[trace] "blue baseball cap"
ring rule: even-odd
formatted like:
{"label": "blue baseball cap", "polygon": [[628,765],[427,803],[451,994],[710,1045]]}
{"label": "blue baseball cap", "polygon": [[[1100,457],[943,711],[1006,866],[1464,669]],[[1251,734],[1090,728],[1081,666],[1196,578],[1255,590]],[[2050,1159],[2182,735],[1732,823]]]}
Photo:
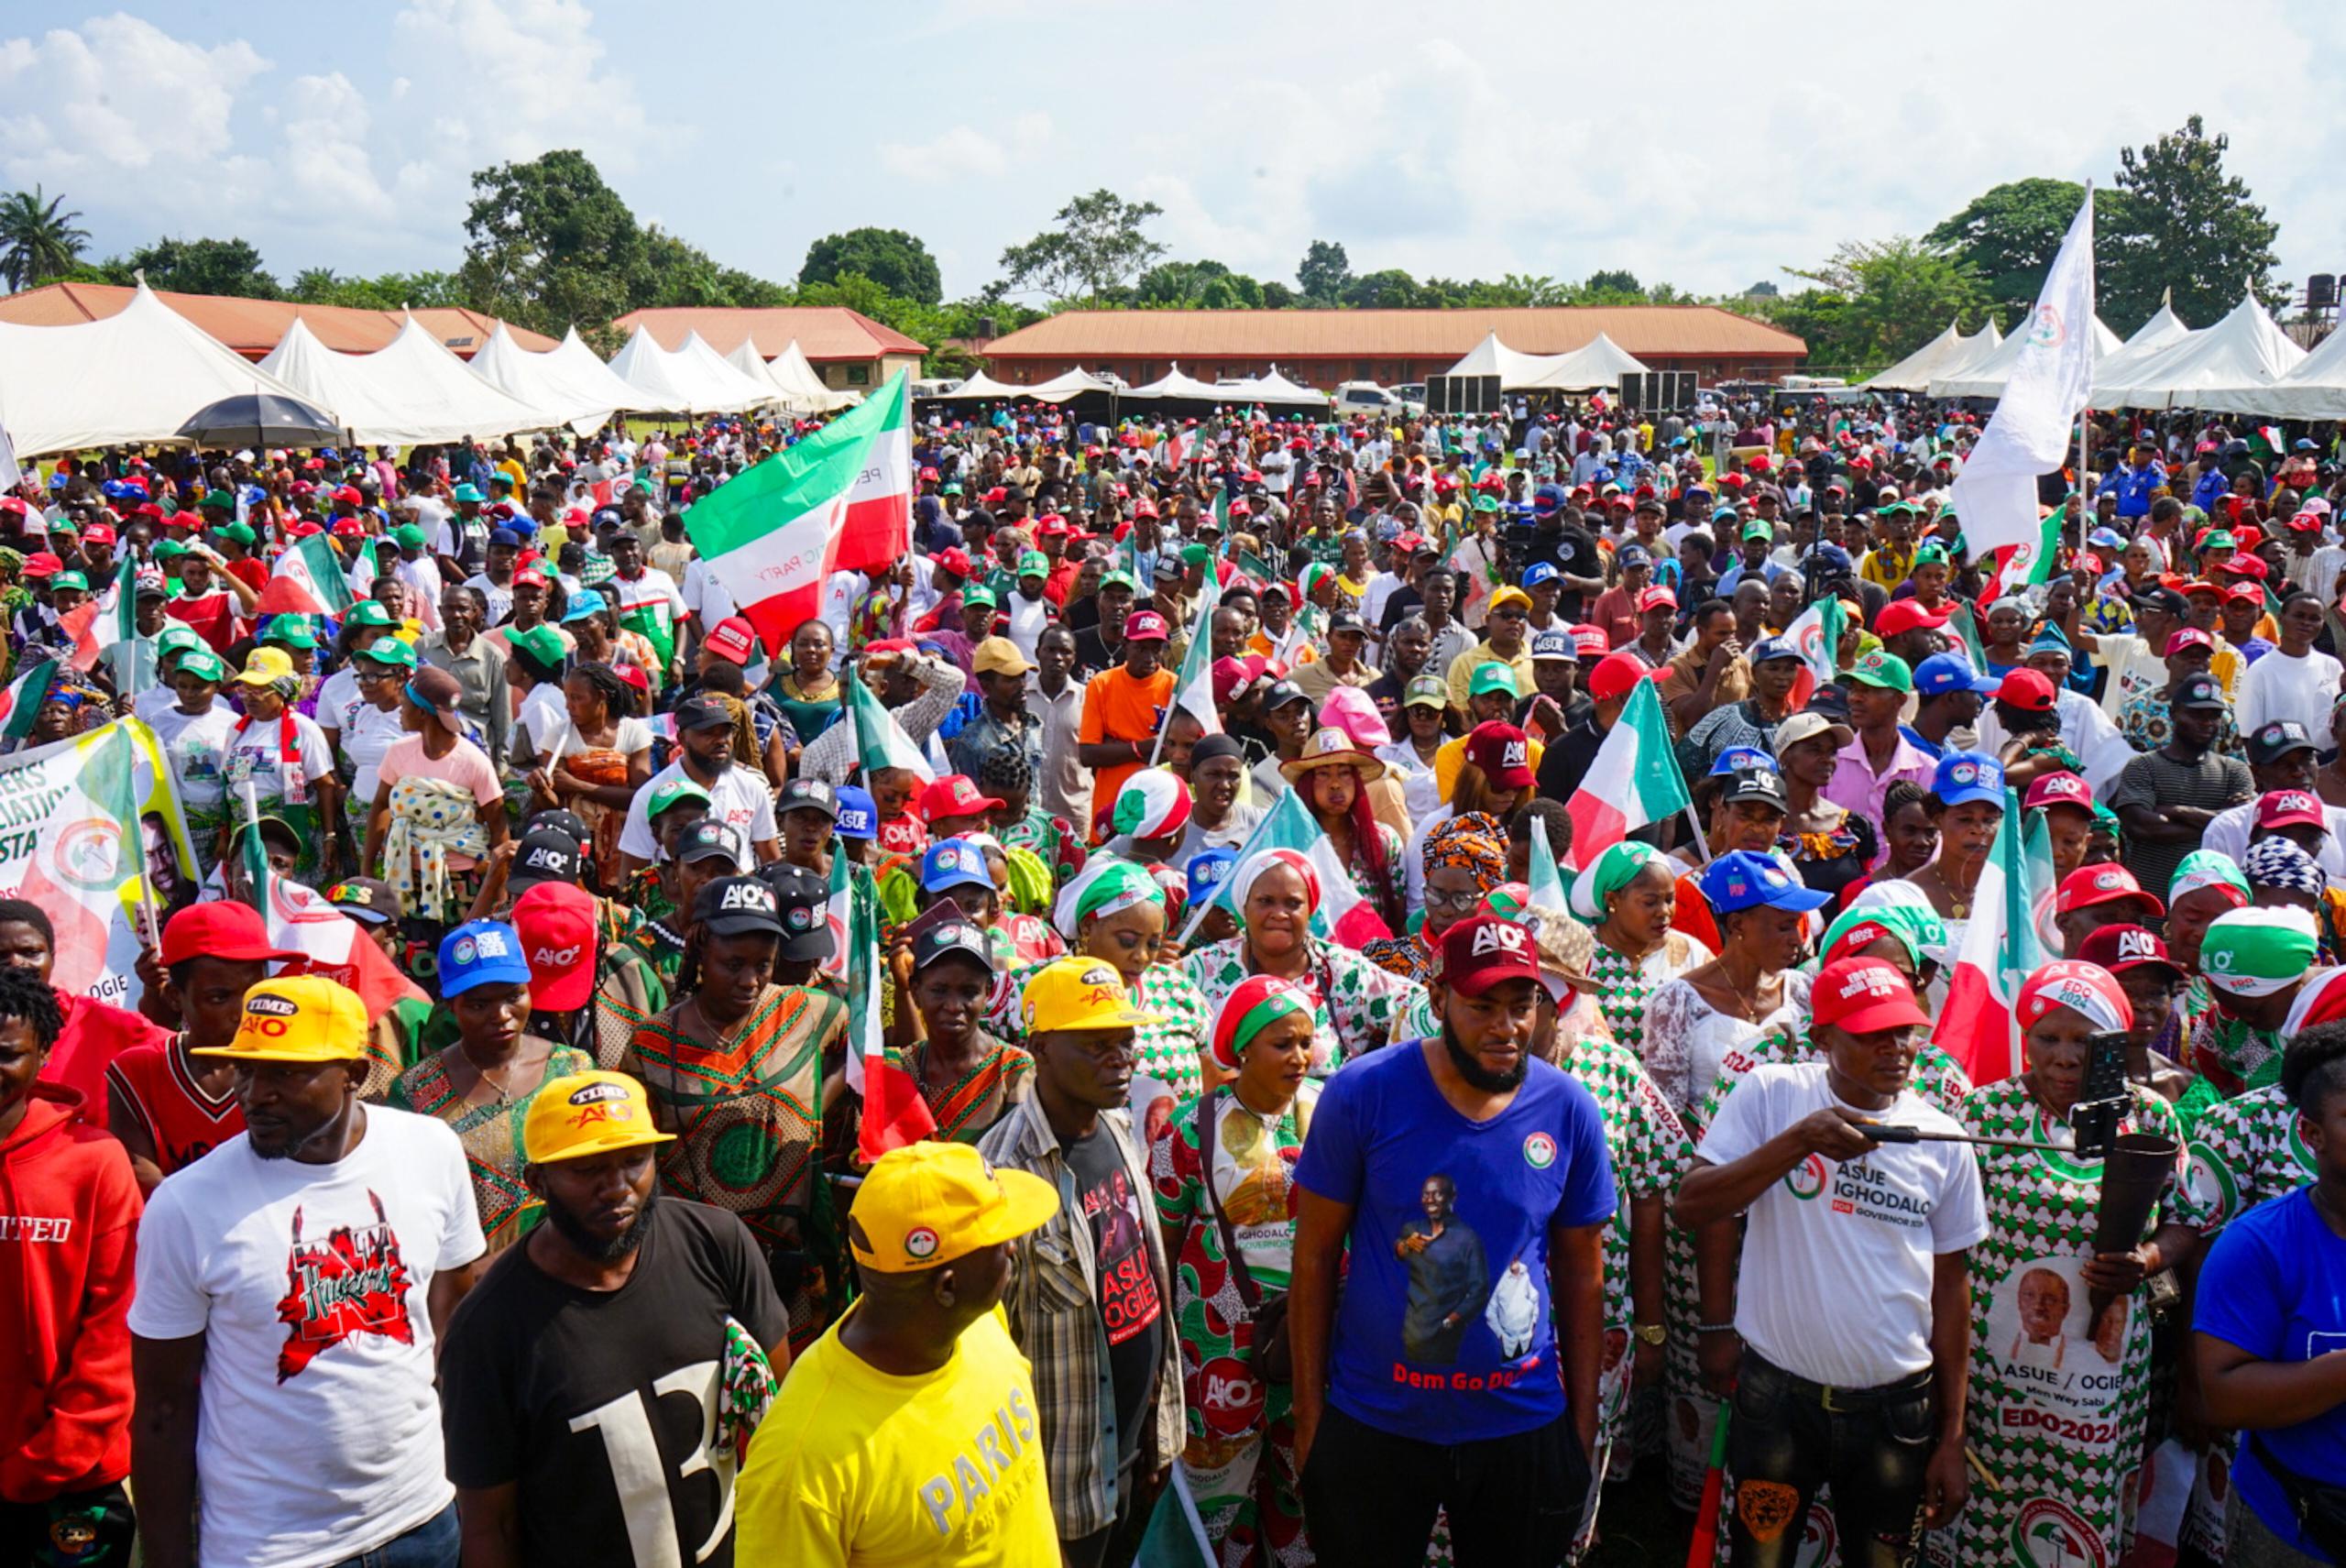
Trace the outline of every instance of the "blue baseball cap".
{"label": "blue baseball cap", "polygon": [[1987,801],[2001,806],[2005,804],[2005,783],[2003,767],[1997,759],[1981,753],[1958,751],[1946,753],[1940,761],[1934,774],[1932,791],[1946,807],[1972,801]]}
{"label": "blue baseball cap", "polygon": [[1748,662],[1753,665],[1780,659],[1802,659],[1802,654],[1790,640],[1781,637],[1768,637],[1755,643],[1748,655]]}
{"label": "blue baseball cap", "polygon": [[1739,772],[1757,769],[1776,773],[1781,772],[1777,759],[1765,750],[1750,747],[1730,747],[1722,752],[1709,769],[1709,776],[1727,776]]}
{"label": "blue baseball cap", "polygon": [[1853,563],[1848,554],[1838,545],[1822,544],[1801,558],[1803,567],[1813,559],[1818,568],[1828,574],[1847,573],[1852,570]]}
{"label": "blue baseball cap", "polygon": [[1964,654],[1950,652],[1931,655],[1915,667],[1913,674],[1914,690],[1918,697],[1926,698],[1958,691],[1967,690],[1985,696],[1994,694],[2000,684],[1996,679],[1978,673]]}
{"label": "blue baseball cap", "polygon": [[1562,575],[1558,567],[1551,563],[1541,562],[1531,565],[1524,571],[1520,580],[1520,586],[1527,590],[1546,583],[1558,580]]}
{"label": "blue baseball cap", "polygon": [[600,593],[591,588],[584,588],[571,598],[563,618],[565,623],[578,621],[598,615],[604,607],[604,598]]}
{"label": "blue baseball cap", "polygon": [[1238,857],[1237,850],[1220,845],[1190,857],[1186,867],[1188,905],[1195,908],[1211,896],[1233,872]]}
{"label": "blue baseball cap", "polygon": [[443,996],[451,998],[484,983],[530,983],[532,976],[521,940],[513,927],[499,921],[483,920],[462,924],[445,935],[438,948],[438,972]]}
{"label": "blue baseball cap", "polygon": [[836,829],[837,837],[868,841],[877,837],[876,806],[868,790],[855,785],[840,785],[837,791],[838,817]]}
{"label": "blue baseball cap", "polygon": [[1533,510],[1540,515],[1550,515],[1561,510],[1567,502],[1567,495],[1563,488],[1554,484],[1544,484],[1538,488],[1533,496]]}
{"label": "blue baseball cap", "polygon": [[1808,889],[1770,856],[1738,850],[1715,857],[1699,873],[1697,884],[1717,916],[1763,905],[1801,913],[1819,909],[1831,901],[1831,894]]}
{"label": "blue baseball cap", "polygon": [[992,892],[994,884],[983,850],[967,839],[946,838],[932,844],[924,854],[920,878],[923,890],[933,894],[961,886],[975,886]]}

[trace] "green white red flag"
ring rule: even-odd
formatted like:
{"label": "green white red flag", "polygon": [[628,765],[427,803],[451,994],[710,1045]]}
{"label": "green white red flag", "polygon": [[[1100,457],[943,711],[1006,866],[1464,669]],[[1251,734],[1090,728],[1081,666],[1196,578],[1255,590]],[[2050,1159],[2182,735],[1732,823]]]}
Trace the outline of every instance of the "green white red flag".
{"label": "green white red flag", "polygon": [[259,614],[341,615],[356,599],[341,563],[329,539],[322,532],[296,540],[278,556],[256,607]]}
{"label": "green white red flag", "polygon": [[844,852],[833,853],[828,914],[835,951],[822,968],[843,982],[850,1013],[845,1069],[849,1086],[861,1096],[861,1111],[858,1132],[858,1156],[868,1164],[892,1149],[933,1137],[937,1125],[915,1080],[898,1058],[891,1056],[885,1047],[879,1003],[880,920],[876,894]]}
{"label": "green white red flag", "polygon": [[[1190,713],[1209,735],[1222,733],[1212,689],[1211,619],[1222,597],[1222,584],[1215,571],[1206,572],[1199,606],[1189,630],[1184,658],[1176,677],[1172,707]],[[1166,726],[1160,725],[1149,763],[1154,768],[1162,753]]]}
{"label": "green white red flag", "polygon": [[247,830],[239,833],[239,862],[246,899],[268,923],[270,943],[282,951],[301,955],[280,972],[309,972],[331,979],[359,995],[370,1019],[380,1017],[399,1003],[410,999],[429,1002],[429,998],[347,915],[307,885],[276,875],[269,865],[261,834],[250,828],[260,815],[250,782],[244,786],[243,802]]}
{"label": "green white red flag", "polygon": [[[2015,1075],[2022,1068],[2020,1033],[2014,1011],[2019,987],[2049,956],[2039,935],[2035,896],[2023,833],[2019,796],[2007,788],[2005,812],[1974,891],[1971,916],[1951,969],[1947,996],[1933,1040],[1958,1062],[1975,1084],[1983,1086]],[[2043,876],[2050,883],[2049,857]]]}
{"label": "green white red flag", "polygon": [[1587,867],[1597,856],[1630,833],[1686,808],[1691,799],[1672,751],[1669,728],[1653,681],[1642,679],[1634,688],[1618,719],[1606,737],[1583,782],[1566,805],[1573,828],[1572,852],[1577,867]]}
{"label": "green white red flag", "polygon": [[902,372],[855,410],[718,488],[685,512],[685,531],[710,571],[728,590],[771,653],[781,654],[797,626],[819,612],[824,584],[834,570],[863,570],[899,560],[909,551],[912,478],[907,372]]}
{"label": "green white red flag", "polygon": [[[1310,918],[1311,934],[1356,949],[1365,942],[1392,935],[1372,903],[1363,894],[1326,834],[1303,803],[1299,791],[1284,789],[1240,850],[1236,863],[1242,866],[1258,851],[1280,850],[1308,863],[1321,890],[1319,905]],[[1237,913],[1233,898],[1233,878],[1224,878],[1211,897],[1193,905],[1184,940],[1194,935],[1208,911],[1218,906]]]}
{"label": "green white red flag", "polygon": [[897,767],[912,772],[925,783],[933,782],[936,775],[921,748],[916,745],[890,711],[860,676],[844,679],[846,718],[852,725],[857,758],[867,784],[876,770]]}
{"label": "green white red flag", "polygon": [[1846,613],[1838,598],[1830,595],[1811,604],[1787,629],[1785,635],[1801,657],[1803,669],[1795,680],[1789,711],[1799,711],[1820,686],[1832,683],[1837,674],[1837,649],[1846,630]]}
{"label": "green white red flag", "polygon": [[1997,599],[2046,581],[2057,558],[2063,510],[2057,507],[2040,521],[2037,539],[1997,547],[1992,553],[1991,589],[1984,602],[1993,604]]}

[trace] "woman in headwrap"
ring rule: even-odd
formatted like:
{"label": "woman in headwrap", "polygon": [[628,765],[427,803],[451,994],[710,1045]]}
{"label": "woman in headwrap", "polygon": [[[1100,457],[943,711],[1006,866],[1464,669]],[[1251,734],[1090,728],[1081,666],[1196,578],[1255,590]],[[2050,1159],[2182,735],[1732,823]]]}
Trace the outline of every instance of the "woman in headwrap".
{"label": "woman in headwrap", "polygon": [[1407,923],[1399,861],[1405,843],[1398,831],[1377,820],[1365,786],[1385,775],[1386,765],[1360,749],[1343,730],[1331,727],[1318,729],[1307,740],[1300,757],[1280,763],[1279,773],[1295,788],[1351,877],[1391,933],[1402,930]]}
{"label": "woman in headwrap", "polygon": [[1312,998],[1305,989],[1271,976],[1255,976],[1226,994],[1215,1016],[1211,1047],[1222,1088],[1184,1099],[1151,1147],[1151,1178],[1174,1282],[1173,1325],[1181,1351],[1189,1437],[1181,1462],[1211,1550],[1220,1563],[1310,1563],[1295,1459],[1292,1381],[1268,1376],[1257,1362],[1256,1317],[1264,1302],[1288,1288],[1295,1223],[1291,1179],[1321,1086],[1307,1074],[1312,1038]]}
{"label": "woman in headwrap", "polygon": [[[1116,969],[1138,1008],[1157,1020],[1138,1029],[1135,1072],[1164,1081],[1178,1098],[1197,1094],[1207,1082],[1203,1056],[1211,1014],[1206,1002],[1181,965],[1169,960],[1171,937],[1164,889],[1148,871],[1126,861],[1098,858],[1058,896],[1058,926],[1075,955],[1104,960]],[[997,983],[988,1015],[997,1031],[1016,1032],[1025,981],[1044,965],[1037,961],[1009,972]]]}
{"label": "woman in headwrap", "polygon": [[[649,724],[636,714],[638,693],[608,663],[584,663],[561,676],[567,723],[559,732],[532,739],[538,747],[532,778],[533,808],[566,809],[576,814],[594,834],[593,856],[603,886],[617,886],[619,875],[619,837],[632,799],[652,776],[652,734]],[[513,658],[532,659],[529,650],[516,646]]]}
{"label": "woman in headwrap", "polygon": [[1441,934],[1458,920],[1472,915],[1490,890],[1507,880],[1507,836],[1503,823],[1488,814],[1474,812],[1446,819],[1430,831],[1421,848],[1425,884],[1424,913],[1417,932],[1370,941],[1361,948],[1362,956],[1385,970],[1427,985],[1434,978],[1438,966],[1437,944]]}
{"label": "woman in headwrap", "polygon": [[1568,896],[1571,913],[1594,929],[1595,942],[1589,967],[1591,989],[1615,1037],[1641,1058],[1647,998],[1660,986],[1714,957],[1708,946],[1672,926],[1676,883],[1670,861],[1661,851],[1642,843],[1625,839],[1606,849],[1572,884]]}
{"label": "woman in headwrap", "polygon": [[108,694],[61,662],[55,664],[49,675],[49,685],[35,712],[33,726],[16,748],[30,750],[101,728],[113,718]]}
{"label": "woman in headwrap", "polygon": [[[2314,915],[2319,933],[2319,962],[2326,966],[2339,964],[2341,952],[2346,952],[2346,892],[2331,889],[2326,874],[2306,847],[2275,830],[2264,830],[2250,846],[2242,863],[2252,890],[2252,903],[2258,907],[2295,907]],[[2319,839],[2321,828],[2301,829]]]}
{"label": "woman in headwrap", "polygon": [[343,832],[338,804],[341,787],[324,736],[314,721],[293,711],[291,705],[301,685],[282,650],[261,648],[250,654],[244,670],[231,681],[245,714],[235,725],[223,762],[228,816],[240,824],[244,817],[243,789],[249,780],[259,816],[279,816],[290,825],[302,848],[292,875],[295,880],[315,884]]}
{"label": "woman in headwrap", "polygon": [[1383,1046],[1391,1038],[1395,1021],[1423,989],[1418,982],[1376,968],[1359,954],[1312,934],[1311,920],[1321,903],[1321,888],[1310,858],[1292,849],[1259,850],[1241,862],[1230,880],[1231,902],[1239,914],[1240,935],[1200,948],[1182,962],[1207,1003],[1215,1004],[1249,976],[1263,972],[1303,985],[1315,994],[1312,1073],[1323,1078],[1344,1060]]}
{"label": "woman in headwrap", "polygon": [[[1048,890],[1064,885],[1082,871],[1088,858],[1082,838],[1075,825],[1044,808],[1032,795],[1034,771],[1026,752],[1017,744],[1003,744],[987,754],[980,765],[976,782],[982,794],[1003,803],[993,814],[994,831],[1014,864],[1023,857],[1031,862]],[[1029,907],[1022,897],[1019,907]]]}
{"label": "woman in headwrap", "polygon": [[[2021,986],[2013,1012],[2024,1036],[2025,1069],[1968,1096],[1959,1119],[1974,1136],[2069,1145],[2069,1149],[1977,1146],[1989,1234],[1970,1248],[1973,1318],[1969,1446],[1998,1485],[1976,1489],[1954,1529],[1953,1559],[1963,1563],[2007,1561],[2028,1511],[2056,1504],[2068,1526],[2098,1539],[2077,1551],[2111,1563],[2128,1554],[2135,1519],[2132,1484],[2141,1462],[2150,1387],[2151,1320],[2145,1280],[2187,1258],[2195,1242],[2186,1191],[2170,1172],[2132,1246],[2098,1253],[2094,1245],[2106,1168],[2099,1151],[2076,1153],[2068,1119],[2083,1091],[2094,1037],[2129,1029],[2132,1011],[2117,979],[2097,965],[2066,959],[2041,967]],[[2130,1083],[2116,1131],[2183,1141],[2174,1107],[2146,1088]]]}
{"label": "woman in headwrap", "polygon": [[2211,923],[2222,915],[2249,906],[2253,893],[2237,862],[2220,852],[2200,850],[2186,854],[2168,884],[2168,912],[2164,932],[2169,958],[2189,977],[2175,1002],[2167,1030],[2152,1045],[2154,1049],[2208,1077],[2223,1092],[2237,1092],[2239,1086],[2211,1073],[2202,1049],[2214,1050],[2217,1032],[2231,1025],[2220,1011],[2200,964],[2202,940]]}

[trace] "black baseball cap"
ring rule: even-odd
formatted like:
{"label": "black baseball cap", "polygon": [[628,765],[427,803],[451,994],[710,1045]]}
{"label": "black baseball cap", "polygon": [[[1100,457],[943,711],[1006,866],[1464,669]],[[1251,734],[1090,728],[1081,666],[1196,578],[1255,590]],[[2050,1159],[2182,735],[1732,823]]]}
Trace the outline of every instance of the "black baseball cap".
{"label": "black baseball cap", "polygon": [[1365,624],[1359,617],[1348,612],[1338,612],[1331,617],[1326,630],[1332,635],[1337,632],[1349,632],[1365,635]]}
{"label": "black baseball cap", "polygon": [[674,858],[680,864],[719,855],[738,866],[742,859],[742,841],[740,834],[727,823],[705,817],[685,829],[675,849]]}
{"label": "black baseball cap", "polygon": [[776,805],[777,816],[802,809],[818,811],[833,821],[837,820],[839,813],[838,796],[833,786],[826,781],[808,778],[794,778],[784,785]]}
{"label": "black baseball cap", "polygon": [[557,832],[569,838],[583,855],[592,844],[592,833],[583,819],[574,812],[565,809],[549,809],[533,814],[524,824],[523,832],[525,837],[547,830]]}
{"label": "black baseball cap", "polygon": [[2187,613],[2187,604],[2180,594],[2170,588],[2158,586],[2133,595],[2133,602],[2137,609],[2153,609],[2180,619]]}
{"label": "black baseball cap", "polygon": [[753,875],[719,878],[702,889],[695,903],[694,915],[707,933],[721,938],[763,933],[785,939],[790,936],[782,920],[779,902],[773,887]]}
{"label": "black baseball cap", "polygon": [[397,896],[388,883],[371,877],[353,877],[342,881],[328,888],[325,895],[329,903],[353,919],[370,927],[396,918],[400,911]]}
{"label": "black baseball cap", "polygon": [[547,881],[576,884],[581,877],[580,846],[567,833],[553,828],[542,828],[523,835],[509,873],[508,887],[516,894]]}
{"label": "black baseball cap", "polygon": [[913,944],[914,967],[916,973],[948,956],[964,956],[992,974],[996,968],[990,945],[984,933],[970,923],[948,921],[921,932]]}
{"label": "black baseball cap", "polygon": [[833,956],[834,939],[828,922],[828,880],[806,868],[775,861],[762,866],[756,875],[775,893],[778,913],[786,934],[777,958],[790,961],[821,961]]}
{"label": "black baseball cap", "polygon": [[2300,751],[2317,751],[2316,744],[2303,725],[2294,720],[2275,720],[2260,727],[2247,740],[2248,760],[2259,766],[2267,766],[2283,756]]}
{"label": "black baseball cap", "polygon": [[1789,811],[1789,800],[1780,774],[1770,768],[1751,768],[1738,771],[1731,774],[1722,796],[1724,804],[1733,804],[1754,800],[1767,802],[1781,810]]}
{"label": "black baseball cap", "polygon": [[681,732],[714,728],[730,727],[734,721],[728,700],[718,694],[704,691],[693,695],[678,705],[674,714],[677,730]]}
{"label": "black baseball cap", "polygon": [[1280,680],[1271,684],[1261,701],[1262,712],[1270,713],[1293,702],[1310,702],[1309,696],[1298,685],[1290,680]]}
{"label": "black baseball cap", "polygon": [[2211,675],[2202,674],[2190,676],[2180,684],[2170,706],[2175,708],[2212,709],[2224,710],[2229,707],[2221,685]]}

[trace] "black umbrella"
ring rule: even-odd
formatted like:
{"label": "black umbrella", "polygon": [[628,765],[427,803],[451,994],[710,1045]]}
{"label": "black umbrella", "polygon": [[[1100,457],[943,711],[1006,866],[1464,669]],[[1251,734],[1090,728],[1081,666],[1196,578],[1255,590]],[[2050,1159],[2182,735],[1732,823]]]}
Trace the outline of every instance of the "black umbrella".
{"label": "black umbrella", "polygon": [[178,435],[203,447],[311,446],[343,444],[344,432],[331,415],[298,399],[267,391],[235,395],[214,401],[199,411],[179,428]]}

